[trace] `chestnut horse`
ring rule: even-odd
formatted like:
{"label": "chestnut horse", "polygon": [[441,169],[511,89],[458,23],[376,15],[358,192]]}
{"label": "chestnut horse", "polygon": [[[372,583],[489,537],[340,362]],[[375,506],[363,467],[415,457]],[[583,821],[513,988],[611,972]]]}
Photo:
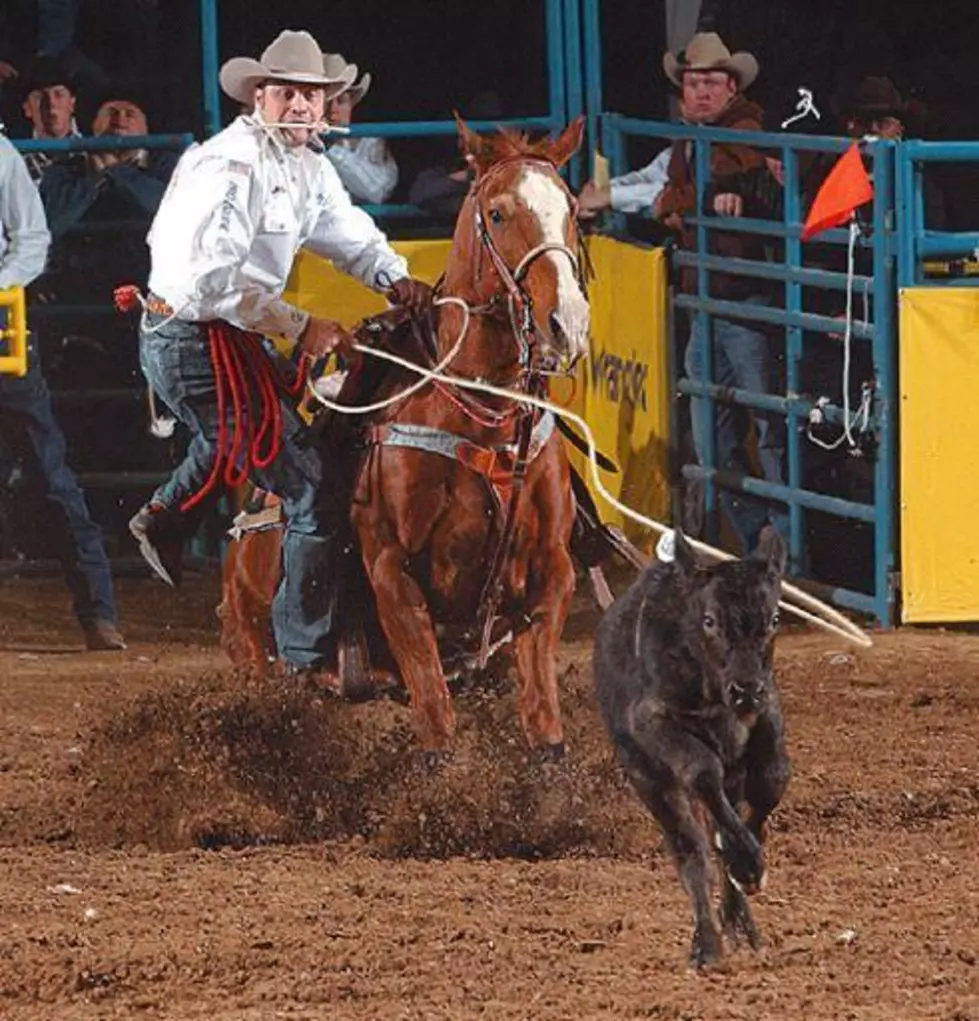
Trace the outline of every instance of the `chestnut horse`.
{"label": "chestnut horse", "polygon": [[[435,620],[473,621],[498,612],[512,627],[523,730],[531,746],[559,755],[564,747],[558,700],[556,653],[576,581],[569,545],[575,512],[567,457],[551,416],[510,398],[486,397],[463,388],[439,383],[425,388],[387,412],[371,431],[375,442],[360,469],[353,500],[352,519],[384,634],[411,698],[419,738],[425,750],[447,749],[454,731],[454,714],[436,640]],[[509,131],[482,138],[459,121],[461,147],[476,176],[459,214],[445,276],[440,286],[435,361],[441,363],[458,346],[446,373],[536,395],[544,393],[547,371],[570,368],[588,349],[589,309],[578,270],[575,202],[557,172],[581,144],[582,124],[576,121],[554,140],[534,144]]]}
{"label": "chestnut horse", "polygon": [[[420,744],[429,752],[448,751],[456,722],[435,628],[464,624],[483,664],[491,637],[510,630],[518,677],[521,724],[529,744],[549,757],[564,753],[555,654],[576,583],[570,548],[575,511],[566,452],[551,415],[510,397],[487,396],[448,382],[429,382],[375,417],[367,428],[368,449],[356,473],[351,516],[381,628],[410,697]],[[444,365],[444,373],[461,381],[480,381],[539,397],[545,393],[548,374],[569,373],[588,346],[589,310],[579,271],[575,203],[558,172],[580,145],[583,125],[579,119],[554,140],[533,143],[510,131],[483,138],[459,121],[460,144],[475,177],[458,217],[446,273],[438,289],[431,365]],[[380,395],[394,396],[418,377],[401,370],[389,375]],[[265,546],[274,541],[266,533],[250,537]],[[232,603],[226,576],[225,607]]]}

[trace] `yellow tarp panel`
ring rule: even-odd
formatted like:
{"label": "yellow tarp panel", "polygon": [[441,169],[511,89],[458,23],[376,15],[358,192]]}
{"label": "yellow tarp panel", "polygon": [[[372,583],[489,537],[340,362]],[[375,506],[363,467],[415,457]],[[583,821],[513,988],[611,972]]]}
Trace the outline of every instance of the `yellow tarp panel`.
{"label": "yellow tarp panel", "polygon": [[[667,274],[664,250],[643,248],[602,237],[590,238],[590,252],[596,275],[590,289],[592,344],[589,360],[580,368],[577,406],[571,406],[585,417],[595,434],[599,448],[618,462],[621,474],[600,473],[604,486],[625,505],[657,520],[665,520],[669,512],[668,459],[669,398],[666,315]],[[604,521],[618,524],[637,545],[649,551],[657,538],[648,529],[630,522],[599,498],[598,506]],[[574,456],[578,468],[584,467],[584,459]]]}
{"label": "yellow tarp panel", "polygon": [[0,374],[7,374],[22,377],[27,374],[27,333],[25,296],[23,287],[13,287],[0,291]]}
{"label": "yellow tarp panel", "polygon": [[911,288],[900,293],[900,436],[902,620],[907,623],[947,623],[979,620],[979,531],[975,527],[976,508],[979,504],[979,475],[975,468],[975,448],[979,430],[979,290],[948,288]]}
{"label": "yellow tarp panel", "polygon": [[[350,327],[365,317],[381,311],[388,306],[382,297],[348,276],[335,270],[329,262],[302,249],[297,258],[284,297],[308,312],[341,322],[345,326]],[[413,276],[434,284],[444,270],[451,245],[449,240],[395,241],[392,246],[408,260],[410,271]]]}
{"label": "yellow tarp panel", "polygon": [[[662,521],[668,510],[667,460],[668,406],[666,312],[666,267],[663,250],[647,249],[596,236],[588,241],[597,278],[591,283],[592,337],[591,357],[579,368],[577,388],[569,407],[589,421],[601,450],[613,458],[623,470],[619,475],[601,472],[603,483],[617,498],[642,513]],[[383,299],[334,269],[322,259],[305,252],[298,257],[285,297],[306,310],[350,325],[386,307]],[[393,246],[408,259],[412,274],[433,283],[443,272],[450,248],[450,241],[396,241]],[[656,536],[623,518],[596,494],[603,519],[620,525],[637,544],[650,549]],[[559,380],[553,388],[553,399],[566,404],[572,387]],[[584,470],[584,457],[571,453],[579,469]]]}

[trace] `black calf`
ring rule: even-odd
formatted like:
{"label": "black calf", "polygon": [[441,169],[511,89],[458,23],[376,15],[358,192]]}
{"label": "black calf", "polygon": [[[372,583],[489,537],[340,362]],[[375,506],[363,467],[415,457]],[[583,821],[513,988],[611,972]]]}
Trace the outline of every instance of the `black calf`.
{"label": "black calf", "polygon": [[630,782],[659,823],[693,907],[695,927],[690,961],[696,968],[712,964],[721,956],[721,936],[713,917],[710,894],[711,841],[718,850],[723,867],[720,919],[725,934],[734,941],[743,936],[755,950],[759,943],[746,896],[764,885],[764,823],[781,799],[790,778],[778,689],[771,667],[786,549],[778,533],[769,527],[753,557],[709,566],[699,563],[682,534],[676,534],[674,562],[652,564],[609,609],[596,632],[594,675],[598,705]]}

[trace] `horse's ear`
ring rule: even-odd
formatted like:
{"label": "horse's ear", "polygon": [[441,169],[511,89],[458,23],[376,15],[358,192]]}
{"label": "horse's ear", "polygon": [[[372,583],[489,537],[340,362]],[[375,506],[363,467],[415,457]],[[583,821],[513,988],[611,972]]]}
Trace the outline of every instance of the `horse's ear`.
{"label": "horse's ear", "polygon": [[574,154],[579,148],[582,142],[585,122],[584,116],[580,116],[567,126],[564,130],[549,146],[547,155],[557,167],[563,166]]}
{"label": "horse's ear", "polygon": [[484,147],[484,139],[467,125],[458,112],[454,109],[453,114],[457,126],[460,150],[463,156],[470,164],[480,156]]}

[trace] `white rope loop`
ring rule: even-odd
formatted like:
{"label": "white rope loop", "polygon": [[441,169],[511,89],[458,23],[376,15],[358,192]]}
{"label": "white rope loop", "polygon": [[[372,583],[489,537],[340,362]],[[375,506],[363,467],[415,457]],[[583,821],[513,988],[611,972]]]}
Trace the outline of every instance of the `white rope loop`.
{"label": "white rope loop", "polygon": [[[313,379],[307,379],[306,389],[315,399],[329,410],[348,415],[361,415],[381,411],[401,402],[405,399],[428,385],[431,380],[425,374],[418,381],[388,398],[366,405],[344,405],[332,400],[317,390]],[[462,299],[452,296],[446,296],[434,299],[435,306],[451,305],[462,308],[463,314],[463,322],[459,336],[446,356],[431,370],[433,379],[450,380],[454,377],[442,376],[444,371],[456,357],[461,349],[466,337],[471,319],[471,311],[469,305]],[[384,352],[359,344],[354,344],[354,349],[360,352],[380,357]],[[429,372],[411,362],[399,360],[401,364],[421,373]]]}
{"label": "white rope loop", "polygon": [[[814,435],[812,426],[822,421],[822,408],[830,403],[828,398],[821,398],[811,413],[806,432],[807,438],[815,445],[827,451],[837,450],[845,441],[852,451],[858,446],[852,432],[854,425],[859,424],[861,432],[867,432],[872,404],[872,391],[866,384],[862,389],[860,408],[851,414],[850,405],[850,381],[852,358],[853,304],[853,290],[855,278],[855,248],[860,229],[855,215],[850,219],[847,252],[846,300],[843,345],[842,399],[843,410],[843,432],[835,441],[827,442]],[[864,325],[868,320],[868,298],[864,290]]]}
{"label": "white rope loop", "polygon": [[[584,434],[588,447],[588,459],[591,481],[602,498],[626,517],[660,534],[674,531],[671,527],[639,513],[620,501],[606,489],[599,476],[597,462],[597,447],[591,428],[581,416],[544,399],[484,382],[444,375],[440,368],[452,359],[446,359],[433,369],[427,369],[389,352],[358,345],[354,347],[359,351],[392,363],[418,374],[426,381],[438,382],[519,402],[564,417],[574,423]],[[872,646],[870,637],[838,611],[795,586],[783,581],[782,588],[783,594],[796,600],[799,606],[783,598],[779,605],[789,612],[802,619],[864,648]],[[717,560],[734,560],[733,556],[698,540],[687,539],[693,548]],[[373,405],[342,408],[342,414],[360,414],[386,407],[402,399],[403,393]],[[310,388],[314,397],[328,408],[341,410],[336,404]],[[463,331],[453,350],[460,346],[465,335]],[[446,298],[441,301],[459,300]]]}

